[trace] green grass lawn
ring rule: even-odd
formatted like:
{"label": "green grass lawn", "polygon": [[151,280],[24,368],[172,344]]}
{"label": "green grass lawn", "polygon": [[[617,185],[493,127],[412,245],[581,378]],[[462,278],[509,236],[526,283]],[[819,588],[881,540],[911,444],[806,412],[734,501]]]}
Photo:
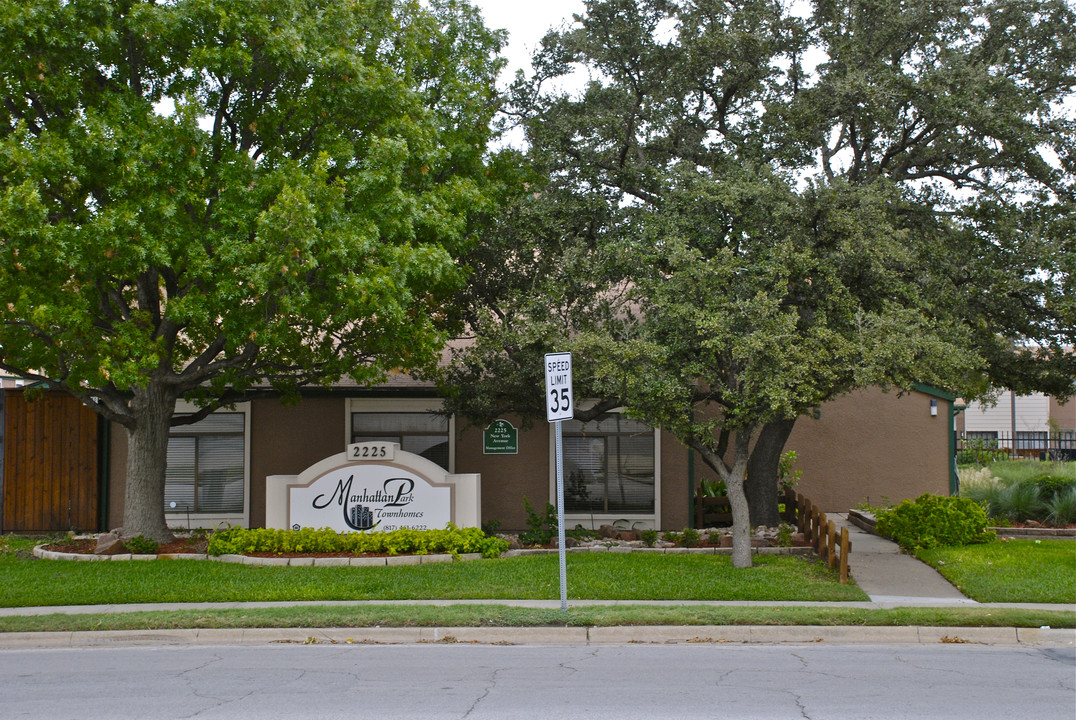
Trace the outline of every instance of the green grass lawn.
{"label": "green grass lawn", "polygon": [[[37,539],[0,536],[0,607],[178,602],[368,600],[364,605],[191,610],[0,618],[0,632],[199,628],[284,627],[627,625],[891,625],[1069,627],[1076,625],[1076,612],[980,607],[874,609],[870,608],[773,606],[631,605],[632,600],[674,600],[862,601],[868,599],[855,585],[839,585],[836,574],[817,561],[785,556],[756,556],[752,569],[735,570],[726,555],[572,554],[568,556],[569,598],[620,601],[621,605],[570,606],[568,611],[481,604],[430,606],[380,604],[376,601],[419,599],[559,599],[558,558],[554,555],[397,567],[363,568],[263,567],[188,560],[144,562],[37,561],[29,553]],[[1076,545],[1070,541],[1014,541],[922,553],[966,592],[984,602],[1076,602]]]}
{"label": "green grass lawn", "polygon": [[932,565],[947,579],[968,596],[982,603],[1017,602],[1046,603],[1076,603],[1076,544],[1071,540],[1008,540],[956,548],[942,548],[919,551],[916,556]]}
{"label": "green grass lawn", "polygon": [[[466,599],[559,599],[558,557],[553,555],[395,567],[365,568],[252,566],[188,560],[144,562],[98,562],[29,560],[9,554],[0,556],[0,607],[115,603],[345,600]],[[836,573],[818,561],[788,556],[757,555],[751,569],[734,569],[728,555],[572,554],[568,558],[568,597],[605,600],[763,600],[786,601],[860,601],[869,599],[855,585],[839,585]]]}

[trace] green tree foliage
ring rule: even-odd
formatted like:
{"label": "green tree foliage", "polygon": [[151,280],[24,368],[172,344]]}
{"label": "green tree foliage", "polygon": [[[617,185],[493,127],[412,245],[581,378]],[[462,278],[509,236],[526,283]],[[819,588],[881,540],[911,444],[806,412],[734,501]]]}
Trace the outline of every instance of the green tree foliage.
{"label": "green tree foliage", "polygon": [[207,413],[263,383],[292,395],[304,384],[330,382],[346,374],[361,383],[378,381],[389,368],[424,367],[439,353],[445,337],[444,300],[462,279],[454,258],[471,242],[474,212],[489,204],[485,166],[502,37],[485,29],[476,11],[461,0],[264,0],[178,0],[174,2],[82,0],[11,0],[0,10],[0,368],[51,380],[130,433],[124,531],[166,538],[163,503],[165,448],[177,398],[196,400]]}
{"label": "green tree foliage", "polygon": [[[1072,334],[1071,295],[1074,133],[1060,105],[1072,99],[1076,53],[1072,10],[1061,0],[915,0],[905,3],[817,0],[806,17],[773,0],[590,0],[574,27],[547,36],[535,60],[535,75],[515,85],[515,115],[525,130],[533,173],[475,263],[511,270],[472,292],[475,346],[459,357],[453,381],[478,392],[457,396],[454,406],[478,417],[506,408],[533,409],[540,400],[540,354],[550,348],[576,351],[576,396],[601,398],[598,409],[620,406],[679,437],[727,482],[736,521],[734,562],[749,565],[745,472],[772,492],[781,450],[796,418],[835,396],[866,385],[905,389],[922,381],[973,394],[991,383],[1071,393],[1074,358],[1061,350]],[[558,82],[573,71],[586,82],[579,92],[564,92]],[[1025,351],[1029,340],[1043,345],[1037,354]]]}

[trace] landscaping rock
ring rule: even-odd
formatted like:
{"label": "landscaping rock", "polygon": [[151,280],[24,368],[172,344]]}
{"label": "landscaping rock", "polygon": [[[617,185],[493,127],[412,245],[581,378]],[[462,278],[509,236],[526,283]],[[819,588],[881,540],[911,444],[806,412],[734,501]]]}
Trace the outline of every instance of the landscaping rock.
{"label": "landscaping rock", "polygon": [[93,553],[99,555],[113,555],[127,552],[122,539],[118,534],[114,532],[100,534],[97,539],[97,545]]}

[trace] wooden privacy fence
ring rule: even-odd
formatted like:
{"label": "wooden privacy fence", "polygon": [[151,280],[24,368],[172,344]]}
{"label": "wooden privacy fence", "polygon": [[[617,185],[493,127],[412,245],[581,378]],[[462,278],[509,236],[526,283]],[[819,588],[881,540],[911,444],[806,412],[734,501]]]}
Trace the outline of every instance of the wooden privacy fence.
{"label": "wooden privacy fence", "polygon": [[795,494],[796,520],[799,532],[803,533],[806,540],[827,563],[831,567],[839,567],[840,583],[848,583],[849,559],[851,544],[847,527],[841,527],[838,534],[836,525],[809,500],[801,494]]}
{"label": "wooden privacy fence", "polygon": [[47,391],[32,400],[27,400],[22,389],[5,389],[2,409],[3,435],[3,470],[0,481],[0,532],[44,532],[97,529],[99,500],[98,442],[98,422],[95,414],[69,395],[55,391]]}

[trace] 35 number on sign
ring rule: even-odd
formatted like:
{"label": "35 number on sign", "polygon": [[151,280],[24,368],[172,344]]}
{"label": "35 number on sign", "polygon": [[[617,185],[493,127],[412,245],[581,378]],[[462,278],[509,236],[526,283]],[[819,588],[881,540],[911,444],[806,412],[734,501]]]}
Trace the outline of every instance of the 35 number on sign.
{"label": "35 number on sign", "polygon": [[554,389],[550,391],[551,401],[551,410],[556,413],[568,412],[571,408],[571,402],[568,388],[562,388],[558,390]]}

